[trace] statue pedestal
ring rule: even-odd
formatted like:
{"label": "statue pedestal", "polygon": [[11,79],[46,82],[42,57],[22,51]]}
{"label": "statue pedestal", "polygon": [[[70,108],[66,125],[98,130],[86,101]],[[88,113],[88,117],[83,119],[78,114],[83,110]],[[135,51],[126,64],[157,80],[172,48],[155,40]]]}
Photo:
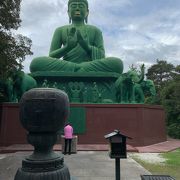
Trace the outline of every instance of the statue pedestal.
{"label": "statue pedestal", "polygon": [[77,73],[65,72],[45,72],[41,71],[41,72],[32,73],[31,76],[37,81],[38,87],[51,87],[63,90],[64,91],[68,94],[71,103],[100,103],[104,102],[107,103],[107,102],[111,103],[116,102],[116,92],[114,84],[117,79],[119,76],[119,74],[115,73],[92,72],[85,73],[75,72]]}
{"label": "statue pedestal", "polygon": [[[136,104],[130,105],[132,104],[71,104],[72,116],[69,117],[69,121],[70,121],[73,127],[75,132],[78,136],[78,144],[107,144],[106,140],[104,139],[104,135],[109,133],[116,129],[120,130],[124,134],[128,135],[128,136],[133,138],[132,140],[128,140],[127,144],[134,146],[145,146],[161,142],[166,141],[165,112],[161,106],[153,106]],[[14,144],[26,144],[26,131],[22,127],[19,120],[19,104],[4,103],[0,105],[0,146],[6,146]]]}
{"label": "statue pedestal", "polygon": [[[165,112],[161,106],[155,106],[135,104],[87,104],[83,105],[75,104],[71,104],[71,110],[74,108],[84,108],[86,116],[85,120],[86,124],[84,133],[78,135],[78,142],[81,144],[103,144],[107,143],[103,135],[107,134],[115,129],[120,130],[122,134],[124,134],[132,138],[127,140],[127,144],[134,146],[145,146],[161,142],[166,141]],[[76,124],[78,124],[78,118],[82,115],[77,113],[75,117],[69,120],[72,125],[76,130]]]}
{"label": "statue pedestal", "polygon": [[26,135],[27,137],[27,132],[22,126],[19,119],[19,104],[17,103],[4,103],[0,104],[0,145],[2,146],[6,146],[14,144],[27,144]]}

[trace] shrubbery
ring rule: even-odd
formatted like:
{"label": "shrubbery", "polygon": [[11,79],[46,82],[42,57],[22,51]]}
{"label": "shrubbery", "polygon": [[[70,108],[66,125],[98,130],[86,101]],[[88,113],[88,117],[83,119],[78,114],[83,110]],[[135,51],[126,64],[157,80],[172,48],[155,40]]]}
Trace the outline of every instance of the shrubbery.
{"label": "shrubbery", "polygon": [[157,60],[157,64],[154,65],[148,69],[147,77],[155,82],[155,84],[157,88],[157,95],[159,99],[159,100],[158,104],[162,104],[165,109],[166,113],[166,123],[169,137],[170,136],[171,137],[180,139],[180,65],[176,66],[176,67],[171,64],[169,64],[165,61],[161,61]]}

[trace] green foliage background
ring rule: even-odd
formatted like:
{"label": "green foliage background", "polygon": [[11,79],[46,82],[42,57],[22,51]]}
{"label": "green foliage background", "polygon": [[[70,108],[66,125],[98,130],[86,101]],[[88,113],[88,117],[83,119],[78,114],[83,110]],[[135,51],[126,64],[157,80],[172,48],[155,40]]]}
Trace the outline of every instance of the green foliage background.
{"label": "green foliage background", "polygon": [[32,53],[30,49],[31,47],[31,43],[32,43],[30,39],[20,34],[15,34],[15,30],[17,30],[20,26],[21,21],[20,16],[20,8],[21,0],[1,0],[0,3],[0,80],[5,80],[10,76],[13,71],[21,70],[22,68],[22,63],[24,60],[26,55],[31,55]]}
{"label": "green foliage background", "polygon": [[180,139],[180,65],[175,66],[163,60],[157,60],[157,63],[150,67],[148,70],[146,75],[148,79],[150,79],[154,81],[157,91],[157,95],[156,99],[155,104],[160,104],[161,106],[162,104],[165,109],[166,113],[166,120],[168,135],[174,138],[176,138]]}
{"label": "green foliage background", "polygon": [[25,59],[26,54],[27,55],[31,55],[32,54],[31,49],[30,51],[32,42],[29,38],[20,34],[16,34],[15,32],[20,26],[21,21],[20,16],[20,8],[21,0],[1,0],[0,3],[0,102],[8,101],[8,97],[7,93],[8,83],[10,83],[10,81],[12,86],[13,86],[15,82],[14,81],[12,77],[12,76],[18,72],[23,68],[22,63]]}

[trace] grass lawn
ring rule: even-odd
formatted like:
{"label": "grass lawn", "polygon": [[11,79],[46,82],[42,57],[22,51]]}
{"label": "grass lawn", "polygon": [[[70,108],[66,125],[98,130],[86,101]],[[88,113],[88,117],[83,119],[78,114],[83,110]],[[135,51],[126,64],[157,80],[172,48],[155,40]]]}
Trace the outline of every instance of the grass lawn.
{"label": "grass lawn", "polygon": [[138,162],[140,164],[154,175],[169,175],[173,177],[177,180],[180,180],[180,149],[178,149],[175,151],[166,153],[162,153],[161,156],[162,157],[166,159],[167,160],[163,163],[153,163],[147,162],[135,156],[132,156],[132,158]]}

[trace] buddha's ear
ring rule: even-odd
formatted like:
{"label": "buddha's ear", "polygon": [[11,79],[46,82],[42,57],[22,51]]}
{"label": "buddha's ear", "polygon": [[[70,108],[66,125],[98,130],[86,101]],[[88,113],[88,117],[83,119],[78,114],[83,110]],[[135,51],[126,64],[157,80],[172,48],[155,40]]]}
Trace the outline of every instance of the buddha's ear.
{"label": "buddha's ear", "polygon": [[86,13],[86,17],[88,17],[89,13],[89,9],[87,9]]}
{"label": "buddha's ear", "polygon": [[68,11],[69,20],[69,24],[71,24],[71,20],[72,20],[70,11],[68,9],[67,13]]}
{"label": "buddha's ear", "polygon": [[88,19],[89,11],[88,9],[86,13],[85,19],[86,25],[88,23]]}

